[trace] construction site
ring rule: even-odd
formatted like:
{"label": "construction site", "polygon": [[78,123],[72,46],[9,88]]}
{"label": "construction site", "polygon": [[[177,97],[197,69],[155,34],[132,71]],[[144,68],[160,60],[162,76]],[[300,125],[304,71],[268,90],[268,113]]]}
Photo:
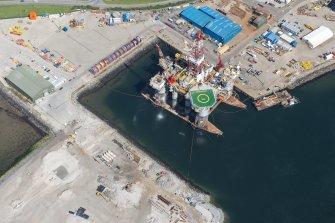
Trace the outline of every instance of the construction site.
{"label": "construction site", "polygon": [[[135,12],[78,11],[73,13],[52,15],[38,15],[31,13],[25,18],[0,20],[0,47],[3,52],[0,56],[0,83],[7,93],[20,100],[25,108],[48,125],[54,136],[42,149],[36,150],[23,162],[4,176],[0,185],[1,201],[0,215],[5,222],[19,222],[29,218],[32,222],[146,222],[150,223],[179,222],[202,222],[215,223],[224,221],[223,211],[211,204],[209,195],[196,190],[187,182],[153,159],[112,127],[82,106],[77,100],[81,93],[98,86],[102,78],[113,74],[113,70],[125,65],[134,55],[142,52],[159,40],[172,47],[178,52],[174,57],[167,57],[157,44],[160,72],[152,76],[145,89],[140,92],[143,98],[175,115],[195,128],[217,135],[223,135],[223,126],[216,126],[207,119],[220,103],[245,110],[247,106],[238,98],[241,93],[254,101],[255,109],[260,111],[279,104],[287,108],[304,101],[294,97],[287,91],[328,71],[334,64],[334,12],[329,9],[324,1],[297,1],[272,4],[245,0],[241,1],[205,1],[158,10]],[[193,13],[200,16],[192,17]]]}

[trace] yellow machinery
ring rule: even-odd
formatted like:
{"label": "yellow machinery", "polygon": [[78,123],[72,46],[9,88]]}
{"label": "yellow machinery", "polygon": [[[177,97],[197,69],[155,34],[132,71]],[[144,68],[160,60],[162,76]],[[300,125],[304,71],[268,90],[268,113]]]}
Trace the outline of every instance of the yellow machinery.
{"label": "yellow machinery", "polygon": [[301,66],[306,70],[312,69],[313,67],[313,65],[311,61],[301,61]]}
{"label": "yellow machinery", "polygon": [[314,6],[314,11],[318,11],[322,8],[320,6],[316,6],[315,8]]}
{"label": "yellow machinery", "polygon": [[74,19],[70,20],[69,25],[71,28],[84,28],[84,21],[83,19],[79,20]]}
{"label": "yellow machinery", "polygon": [[100,192],[96,192],[96,194],[99,198],[100,195],[104,200],[108,202],[108,199]]}
{"label": "yellow machinery", "polygon": [[15,35],[19,35],[19,36],[23,34],[24,33],[24,29],[17,25],[18,26],[11,27],[10,29],[10,33]]}
{"label": "yellow machinery", "polygon": [[288,77],[292,75],[294,73],[290,72],[288,72],[284,74],[284,77]]}
{"label": "yellow machinery", "polygon": [[307,28],[313,31],[314,29],[315,31],[315,27],[309,24],[304,24],[306,28]]}

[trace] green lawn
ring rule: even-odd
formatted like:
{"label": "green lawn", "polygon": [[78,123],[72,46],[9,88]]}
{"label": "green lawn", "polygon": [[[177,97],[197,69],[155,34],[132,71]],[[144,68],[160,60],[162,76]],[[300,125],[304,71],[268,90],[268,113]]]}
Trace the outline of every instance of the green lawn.
{"label": "green lawn", "polygon": [[107,4],[142,4],[153,3],[165,1],[166,0],[105,0],[103,1]]}
{"label": "green lawn", "polygon": [[6,6],[0,6],[0,19],[7,18],[12,18],[23,17],[28,16],[29,12],[33,11],[37,12],[38,15],[43,14],[50,14],[63,13],[70,12],[75,9],[80,8],[77,6],[72,6],[52,5],[10,5]]}

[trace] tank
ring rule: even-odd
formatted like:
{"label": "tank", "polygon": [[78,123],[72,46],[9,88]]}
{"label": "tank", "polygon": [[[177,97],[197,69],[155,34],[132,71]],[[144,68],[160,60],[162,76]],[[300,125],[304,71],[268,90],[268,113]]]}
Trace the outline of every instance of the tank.
{"label": "tank", "polygon": [[101,66],[101,68],[103,68],[107,65],[102,61],[99,63]]}
{"label": "tank", "polygon": [[128,50],[126,46],[127,45],[123,46],[122,48],[124,51],[125,52],[129,51]]}
{"label": "tank", "polygon": [[89,70],[91,73],[95,74],[97,73],[108,65],[110,64],[122,55],[127,52],[131,49],[137,45],[141,42],[141,38],[138,36],[132,40],[124,45],[122,47],[115,51],[107,57],[102,60],[94,66]]}
{"label": "tank", "polygon": [[100,70],[95,67],[92,67],[90,70],[90,72],[93,74],[95,74]]}
{"label": "tank", "polygon": [[120,54],[120,56],[124,54],[124,51],[121,47],[118,51]]}
{"label": "tank", "polygon": [[129,43],[126,45],[127,49],[128,50],[132,48],[132,44],[130,43]]}

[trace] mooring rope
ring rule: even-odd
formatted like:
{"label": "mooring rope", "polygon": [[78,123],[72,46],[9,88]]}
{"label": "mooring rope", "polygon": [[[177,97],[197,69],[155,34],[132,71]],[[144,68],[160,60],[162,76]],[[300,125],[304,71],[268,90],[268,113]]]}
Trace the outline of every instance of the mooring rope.
{"label": "mooring rope", "polygon": [[218,111],[222,113],[226,113],[231,114],[237,113],[242,111],[246,111],[247,109],[242,108],[242,109],[235,111],[229,112],[231,111],[224,111],[217,108],[217,112]]}
{"label": "mooring rope", "polygon": [[194,141],[194,137],[195,129],[193,129],[192,139],[191,143],[190,152],[188,166],[187,178],[186,179],[187,184],[189,183],[189,179],[190,167],[192,159],[193,149]]}
{"label": "mooring rope", "polygon": [[114,89],[111,89],[111,91],[125,95],[134,97],[139,98],[144,98],[141,96],[137,95],[128,93],[118,90]]}
{"label": "mooring rope", "polygon": [[245,99],[241,102],[245,102],[251,99],[251,97],[249,97]]}

